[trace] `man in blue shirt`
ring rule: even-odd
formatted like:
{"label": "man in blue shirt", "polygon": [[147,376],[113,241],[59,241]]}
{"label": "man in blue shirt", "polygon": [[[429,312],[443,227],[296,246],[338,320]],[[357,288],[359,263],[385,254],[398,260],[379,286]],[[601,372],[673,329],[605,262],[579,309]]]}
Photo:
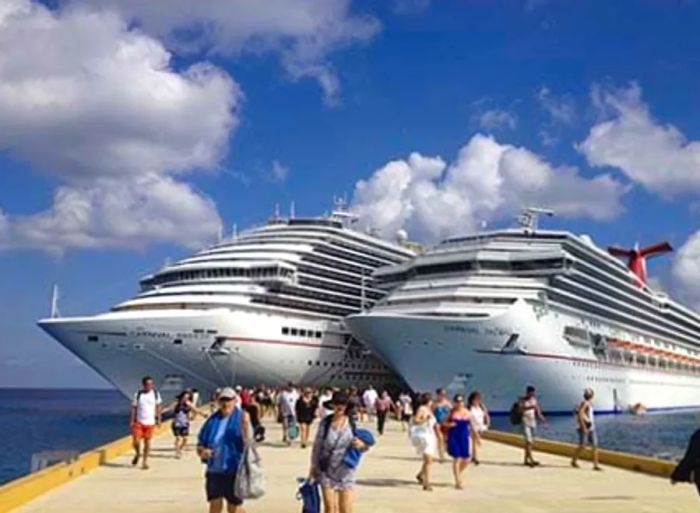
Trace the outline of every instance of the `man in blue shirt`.
{"label": "man in blue shirt", "polygon": [[207,465],[205,486],[210,513],[222,513],[224,500],[226,500],[228,513],[243,513],[242,499],[234,495],[234,486],[236,474],[243,451],[245,442],[249,439],[249,415],[237,404],[235,391],[228,387],[222,390],[218,398],[218,410],[208,418],[199,433],[197,451],[201,459]]}

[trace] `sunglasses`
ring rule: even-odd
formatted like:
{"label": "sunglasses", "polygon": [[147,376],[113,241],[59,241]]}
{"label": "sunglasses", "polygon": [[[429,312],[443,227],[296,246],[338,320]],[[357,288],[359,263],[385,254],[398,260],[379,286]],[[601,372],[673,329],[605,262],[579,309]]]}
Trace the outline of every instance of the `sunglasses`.
{"label": "sunglasses", "polygon": [[233,401],[233,398],[220,398],[219,401],[222,402],[228,402]]}

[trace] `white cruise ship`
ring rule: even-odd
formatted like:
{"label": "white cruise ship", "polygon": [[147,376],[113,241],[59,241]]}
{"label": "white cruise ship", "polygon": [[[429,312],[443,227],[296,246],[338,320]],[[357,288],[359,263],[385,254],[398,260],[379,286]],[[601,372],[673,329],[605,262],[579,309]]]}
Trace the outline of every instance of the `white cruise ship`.
{"label": "white cruise ship", "polygon": [[175,392],[185,387],[194,387],[206,393],[225,384],[278,385],[291,381],[298,384],[379,385],[397,382],[396,376],[351,337],[342,320],[346,315],[371,306],[386,293],[373,285],[371,273],[380,266],[402,262],[414,255],[403,245],[391,243],[352,228],[354,218],[342,208],[332,214],[321,218],[272,219],[267,225],[250,230],[167,266],[141,280],[141,292],[134,298],[114,306],[111,311],[94,316],[49,318],[38,321],[41,327],[126,395],[134,394],[143,375],[152,375],[162,392]]}
{"label": "white cruise ship", "polygon": [[[377,270],[375,280],[397,286],[370,311],[352,315],[345,321],[352,332],[398,372],[414,390],[433,390],[441,386],[460,393],[478,389],[492,411],[505,413],[529,383],[536,387],[545,411],[569,414],[581,398],[584,387],[594,388],[597,412],[700,408],[700,315],[652,289],[646,282],[645,257],[671,249],[666,243],[642,250],[600,249],[587,237],[565,232],[536,229],[536,211],[528,210],[521,227],[449,239],[412,261]],[[629,257],[627,265],[613,255]]]}

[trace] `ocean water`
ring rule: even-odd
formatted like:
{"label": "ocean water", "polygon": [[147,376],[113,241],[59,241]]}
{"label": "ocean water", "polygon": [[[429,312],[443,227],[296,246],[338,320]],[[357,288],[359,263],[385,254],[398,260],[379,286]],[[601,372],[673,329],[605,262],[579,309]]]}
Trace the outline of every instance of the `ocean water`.
{"label": "ocean water", "polygon": [[108,390],[72,390],[0,389],[0,467],[0,484],[29,473],[32,454],[45,450],[65,450],[84,451],[126,435],[129,431],[129,401],[116,391]]}
{"label": "ocean water", "polygon": [[[104,390],[46,390],[0,389],[0,483],[7,482],[30,472],[31,456],[36,452],[53,449],[84,451],[128,434],[129,401],[116,391]],[[615,415],[597,416],[596,421],[601,447],[670,459],[680,459],[690,436],[700,425],[700,413],[656,413],[639,416],[627,415]],[[550,417],[548,425],[539,429],[539,436],[570,442],[577,441],[573,416]],[[492,428],[509,431],[518,431],[517,427],[511,426],[507,417],[494,417]]]}
{"label": "ocean water", "polygon": [[[700,427],[700,412],[656,412],[643,415],[620,414],[616,415],[600,415],[595,418],[599,446],[603,448],[635,453],[659,458],[676,460],[682,458],[688,440],[694,431]],[[578,437],[573,414],[569,416],[559,416],[549,417],[546,425],[539,425],[538,437],[578,443]],[[499,416],[492,420],[493,429],[520,433],[520,427],[511,425],[508,417]]]}

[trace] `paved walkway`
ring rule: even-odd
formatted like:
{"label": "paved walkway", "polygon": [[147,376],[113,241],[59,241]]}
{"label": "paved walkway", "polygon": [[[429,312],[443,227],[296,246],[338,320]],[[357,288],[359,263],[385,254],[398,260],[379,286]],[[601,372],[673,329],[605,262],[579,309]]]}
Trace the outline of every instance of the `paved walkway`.
{"label": "paved walkway", "polygon": [[[520,465],[522,455],[519,449],[486,441],[482,450],[482,464],[477,467],[470,466],[466,472],[466,490],[453,489],[449,464],[435,464],[434,492],[423,492],[413,478],[420,464],[398,424],[392,423],[378,445],[365,457],[359,470],[355,513],[423,513],[427,512],[454,513],[468,511],[483,513],[536,513],[540,512],[583,513],[682,513],[700,511],[700,501],[693,487],[686,485],[671,486],[667,480],[610,468],[601,473],[592,472],[587,461],[580,470],[571,468],[567,459],[555,456],[538,455],[544,466],[531,470]],[[180,460],[174,459],[170,435],[162,435],[156,441],[150,471],[130,467],[129,456],[123,456],[92,472],[38,498],[16,511],[23,513],[131,513],[170,513],[206,511],[203,490],[202,468],[192,449]],[[261,448],[267,477],[268,493],[264,499],[246,503],[248,513],[294,513],[301,510],[294,498],[297,476],[307,475],[309,449],[288,448],[276,443],[280,435],[279,429],[267,421],[270,442]]]}

